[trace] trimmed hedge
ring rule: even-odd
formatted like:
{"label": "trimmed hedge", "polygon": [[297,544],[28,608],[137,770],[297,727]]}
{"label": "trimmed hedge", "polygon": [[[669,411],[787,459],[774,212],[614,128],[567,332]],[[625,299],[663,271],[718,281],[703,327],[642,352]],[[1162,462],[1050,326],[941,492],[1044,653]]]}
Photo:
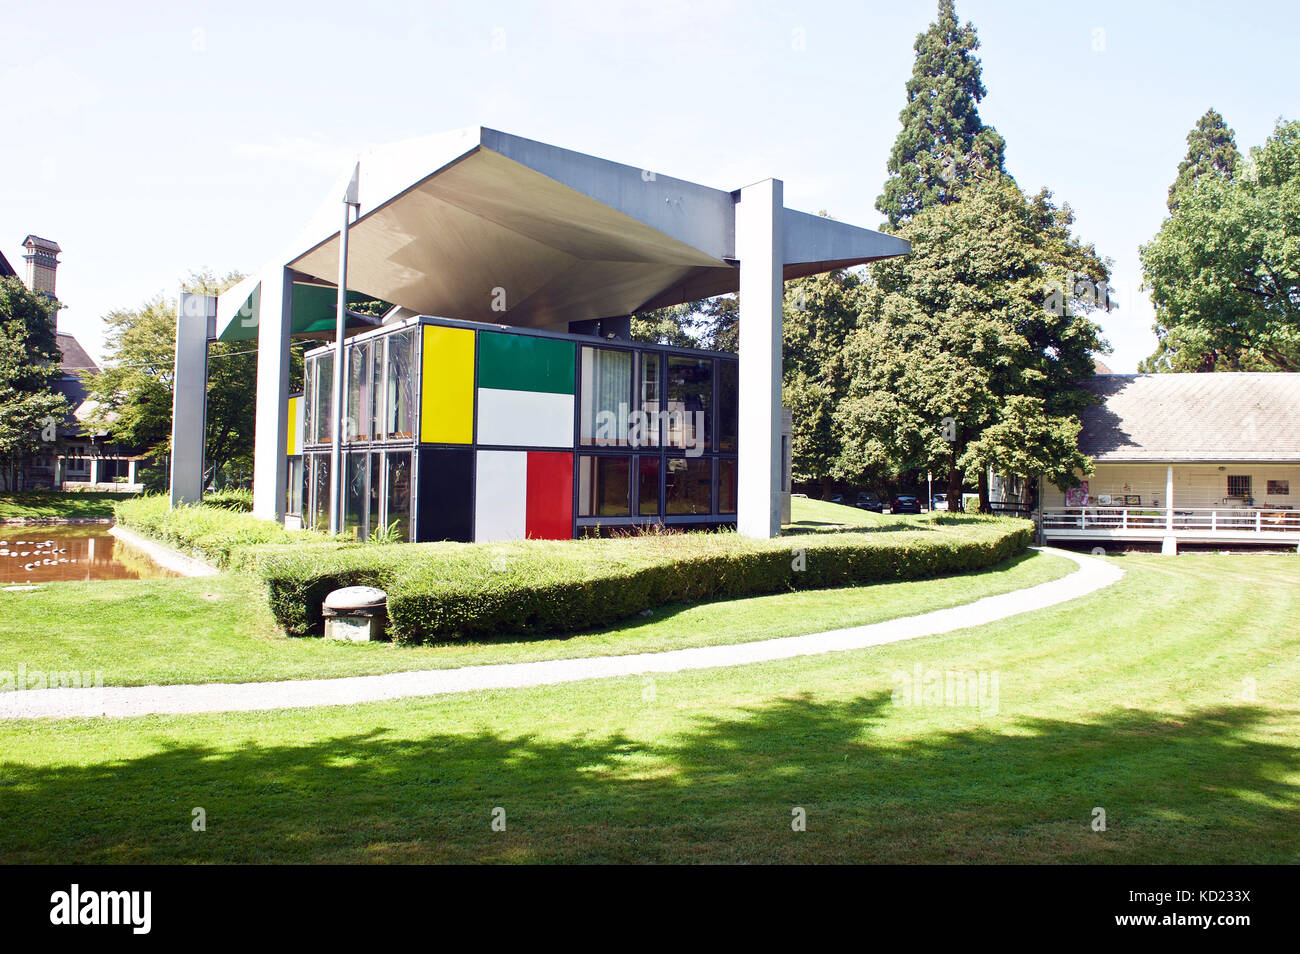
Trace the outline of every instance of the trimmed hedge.
{"label": "trimmed hedge", "polygon": [[[118,502],[113,509],[117,523],[223,568],[232,569],[256,569],[259,556],[258,545],[294,543],[329,539],[318,534],[305,531],[288,531],[280,524],[221,506],[188,505],[170,509],[168,497],[151,495]],[[336,542],[327,545],[335,549],[349,544]]]}
{"label": "trimmed hedge", "polygon": [[795,535],[769,541],[748,540],[730,532],[565,541],[521,541],[497,544],[431,544],[340,547],[336,544],[265,548],[253,558],[261,566],[274,616],[288,634],[303,635],[322,632],[321,602],[331,590],[347,585],[374,585],[387,591],[390,630],[395,641],[411,644],[508,634],[556,634],[600,627],[661,605],[937,576],[990,567],[1024,550],[1032,540],[1032,523],[1015,518],[932,516],[903,531]]}

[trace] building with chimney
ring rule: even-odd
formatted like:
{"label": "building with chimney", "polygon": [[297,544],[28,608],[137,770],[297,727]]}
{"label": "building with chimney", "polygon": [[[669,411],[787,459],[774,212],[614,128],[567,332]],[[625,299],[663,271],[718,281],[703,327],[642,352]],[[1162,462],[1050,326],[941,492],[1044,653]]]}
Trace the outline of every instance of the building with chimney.
{"label": "building with chimney", "polygon": [[[26,265],[24,281],[30,290],[42,293],[56,302],[51,318],[56,322],[57,345],[62,356],[61,375],[53,386],[67,401],[69,412],[56,429],[57,437],[49,448],[31,456],[19,466],[16,490],[54,489],[71,490],[117,490],[128,492],[142,490],[136,471],[142,459],[140,455],[114,442],[107,432],[89,433],[81,423],[95,407],[80,376],[85,372],[98,372],[99,368],[74,335],[57,331],[57,273],[61,249],[56,241],[29,234],[22,243]],[[0,253],[0,277],[17,277],[16,271]]]}

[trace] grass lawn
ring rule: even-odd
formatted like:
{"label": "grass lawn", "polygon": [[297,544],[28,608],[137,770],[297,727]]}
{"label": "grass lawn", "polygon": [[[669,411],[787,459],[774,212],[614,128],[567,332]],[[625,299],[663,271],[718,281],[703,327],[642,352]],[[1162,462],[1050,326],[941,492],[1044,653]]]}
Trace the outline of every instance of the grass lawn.
{"label": "grass lawn", "polygon": [[1070,560],[1047,554],[1030,554],[988,570],[940,579],[782,594],[689,606],[675,605],[597,632],[530,640],[515,636],[492,642],[406,647],[386,643],[364,644],[327,643],[319,638],[286,638],[279,633],[267,607],[264,586],[252,575],[226,574],[207,578],[48,584],[35,591],[0,592],[0,668],[14,668],[23,661],[31,671],[101,671],[106,685],[225,681],[237,682],[366,674],[391,671],[647,651],[727,643],[814,632],[928,611],[1057,578],[1075,569]]}
{"label": "grass lawn", "polygon": [[806,530],[817,530],[842,527],[868,527],[882,529],[901,529],[919,520],[916,515],[898,515],[880,514],[850,506],[804,497],[791,497],[791,523],[785,526]]}
{"label": "grass lawn", "polygon": [[0,494],[0,519],[17,518],[29,519],[40,518],[111,518],[113,514],[113,504],[131,495],[106,492],[34,492]]}
{"label": "grass lawn", "polygon": [[[979,628],[872,649],[727,669],[315,710],[77,722],[10,722],[0,726],[0,862],[287,861],[456,861],[1297,862],[1300,858],[1300,567],[1294,555],[1129,555],[1116,559],[1128,573],[1119,584],[1082,600]],[[996,707],[894,702],[890,694],[918,674],[947,671],[997,674]],[[807,810],[807,832],[791,831],[792,808]],[[193,808],[206,811],[207,831],[191,830]],[[505,810],[506,832],[489,827],[497,807]],[[1091,828],[1096,807],[1106,810],[1106,831]]]}

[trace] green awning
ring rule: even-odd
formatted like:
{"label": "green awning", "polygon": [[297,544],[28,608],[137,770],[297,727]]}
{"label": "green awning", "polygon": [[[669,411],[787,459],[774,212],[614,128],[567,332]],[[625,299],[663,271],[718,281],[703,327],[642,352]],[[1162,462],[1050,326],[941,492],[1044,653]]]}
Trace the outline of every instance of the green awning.
{"label": "green awning", "polygon": [[[293,336],[319,335],[324,334],[332,337],[335,327],[337,292],[335,287],[305,282],[293,282],[291,332]],[[253,321],[237,321],[230,322],[218,339],[224,341],[252,341],[257,339],[257,323]],[[347,298],[350,311],[357,306],[375,301],[373,297],[349,290]],[[241,311],[256,316],[258,308],[256,291],[244,301]],[[347,325],[350,330],[369,327],[366,322],[350,316]]]}

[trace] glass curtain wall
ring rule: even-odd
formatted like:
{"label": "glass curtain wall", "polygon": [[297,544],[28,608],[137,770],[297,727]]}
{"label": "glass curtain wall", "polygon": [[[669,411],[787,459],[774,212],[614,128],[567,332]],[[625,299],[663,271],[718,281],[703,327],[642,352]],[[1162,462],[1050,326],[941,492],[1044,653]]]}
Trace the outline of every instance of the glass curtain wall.
{"label": "glass curtain wall", "polygon": [[[409,539],[412,527],[412,504],[413,449],[418,393],[417,329],[409,329],[345,343],[344,417],[343,532],[363,539],[392,527],[398,539]],[[328,531],[330,502],[328,445],[331,437],[333,350],[323,350],[307,360],[304,370],[304,440],[310,447],[297,470],[290,460],[289,504],[292,511],[297,487],[305,526]]]}

